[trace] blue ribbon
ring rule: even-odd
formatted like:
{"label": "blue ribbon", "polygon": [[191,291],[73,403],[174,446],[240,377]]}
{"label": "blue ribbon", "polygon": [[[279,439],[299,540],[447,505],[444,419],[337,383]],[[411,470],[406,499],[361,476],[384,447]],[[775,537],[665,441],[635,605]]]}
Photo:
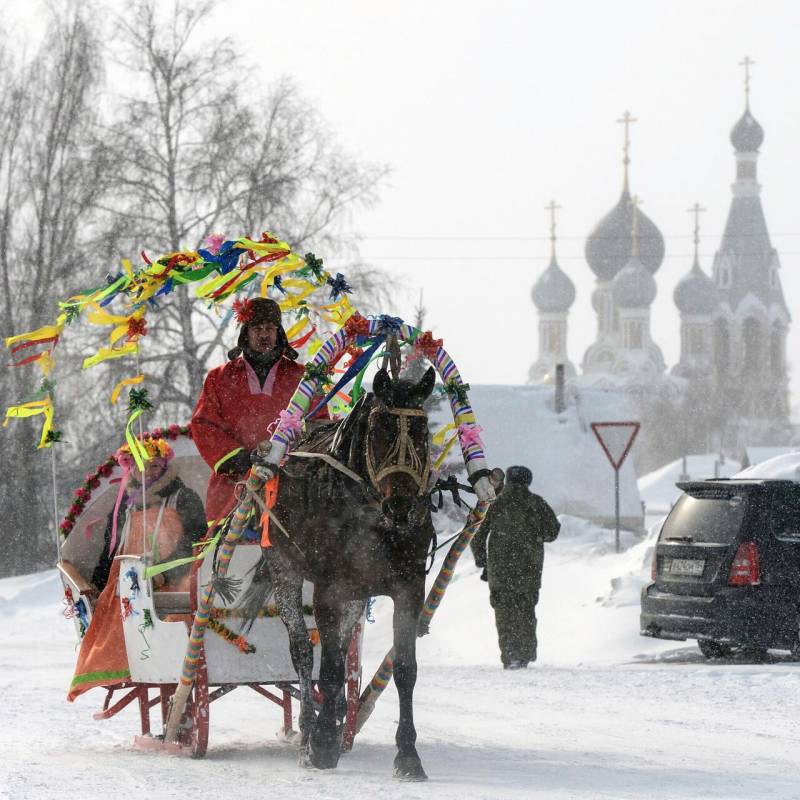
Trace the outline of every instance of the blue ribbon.
{"label": "blue ribbon", "polygon": [[386,335],[399,333],[403,322],[401,318],[383,314],[378,317],[381,333]]}
{"label": "blue ribbon", "polygon": [[368,349],[364,351],[354,363],[350,365],[337,383],[317,405],[304,416],[305,419],[310,418],[336,394],[341,388],[352,380],[370,360],[375,352],[384,342],[384,338],[381,336],[375,339]]}
{"label": "blue ribbon", "polygon": [[228,240],[223,243],[216,254],[206,249],[200,249],[197,251],[204,260],[204,261],[216,264],[218,271],[222,274],[226,274],[236,267],[242,254],[244,251],[238,248],[234,249],[235,241]]}
{"label": "blue ribbon", "polygon": [[347,282],[344,275],[341,273],[337,273],[335,278],[328,278],[327,283],[331,286],[330,299],[336,301],[339,295],[353,292],[351,286]]}

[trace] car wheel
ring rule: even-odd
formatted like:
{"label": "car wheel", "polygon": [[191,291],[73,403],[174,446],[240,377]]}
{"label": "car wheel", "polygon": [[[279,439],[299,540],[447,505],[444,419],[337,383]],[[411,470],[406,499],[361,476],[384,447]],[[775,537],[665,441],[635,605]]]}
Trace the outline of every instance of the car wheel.
{"label": "car wheel", "polygon": [[706,639],[698,640],[698,646],[704,657],[708,659],[723,658],[729,657],[732,653],[732,646],[723,643]]}

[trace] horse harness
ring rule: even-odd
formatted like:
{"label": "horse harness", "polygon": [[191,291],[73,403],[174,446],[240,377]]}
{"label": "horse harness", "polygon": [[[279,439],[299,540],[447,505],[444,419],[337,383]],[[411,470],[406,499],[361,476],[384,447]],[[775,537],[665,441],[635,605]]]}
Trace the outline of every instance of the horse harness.
{"label": "horse harness", "polygon": [[389,452],[377,464],[368,436],[365,443],[365,457],[368,474],[373,487],[378,491],[381,479],[396,473],[408,474],[418,486],[418,496],[426,493],[430,468],[430,454],[428,448],[421,456],[409,434],[409,419],[415,417],[427,417],[427,413],[421,409],[391,408],[384,406],[376,406],[370,412],[370,420],[376,413],[389,414],[398,418],[399,431]]}

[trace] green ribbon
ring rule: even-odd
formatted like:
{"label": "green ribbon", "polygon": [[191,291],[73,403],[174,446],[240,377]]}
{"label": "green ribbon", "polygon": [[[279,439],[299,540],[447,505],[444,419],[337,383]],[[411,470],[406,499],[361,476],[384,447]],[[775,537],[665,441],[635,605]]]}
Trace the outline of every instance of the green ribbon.
{"label": "green ribbon", "polygon": [[221,528],[210,541],[207,542],[201,551],[197,554],[150,566],[145,568],[144,573],[145,579],[149,579],[155,576],[172,569],[204,558],[211,549],[217,545],[221,535]]}
{"label": "green ribbon", "polygon": [[131,429],[136,420],[144,413],[144,409],[138,408],[130,414],[126,427],[125,432],[126,441],[138,469],[143,473],[145,464],[149,457],[143,443],[136,439]]}

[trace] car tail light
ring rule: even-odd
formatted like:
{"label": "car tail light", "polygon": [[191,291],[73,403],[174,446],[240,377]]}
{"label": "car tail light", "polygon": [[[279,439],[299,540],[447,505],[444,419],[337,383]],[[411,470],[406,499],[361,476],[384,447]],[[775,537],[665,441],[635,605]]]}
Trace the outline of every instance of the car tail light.
{"label": "car tail light", "polygon": [[760,583],[760,571],[758,547],[754,541],[749,540],[742,543],[738,548],[731,567],[728,584],[732,586],[741,586],[756,585]]}

